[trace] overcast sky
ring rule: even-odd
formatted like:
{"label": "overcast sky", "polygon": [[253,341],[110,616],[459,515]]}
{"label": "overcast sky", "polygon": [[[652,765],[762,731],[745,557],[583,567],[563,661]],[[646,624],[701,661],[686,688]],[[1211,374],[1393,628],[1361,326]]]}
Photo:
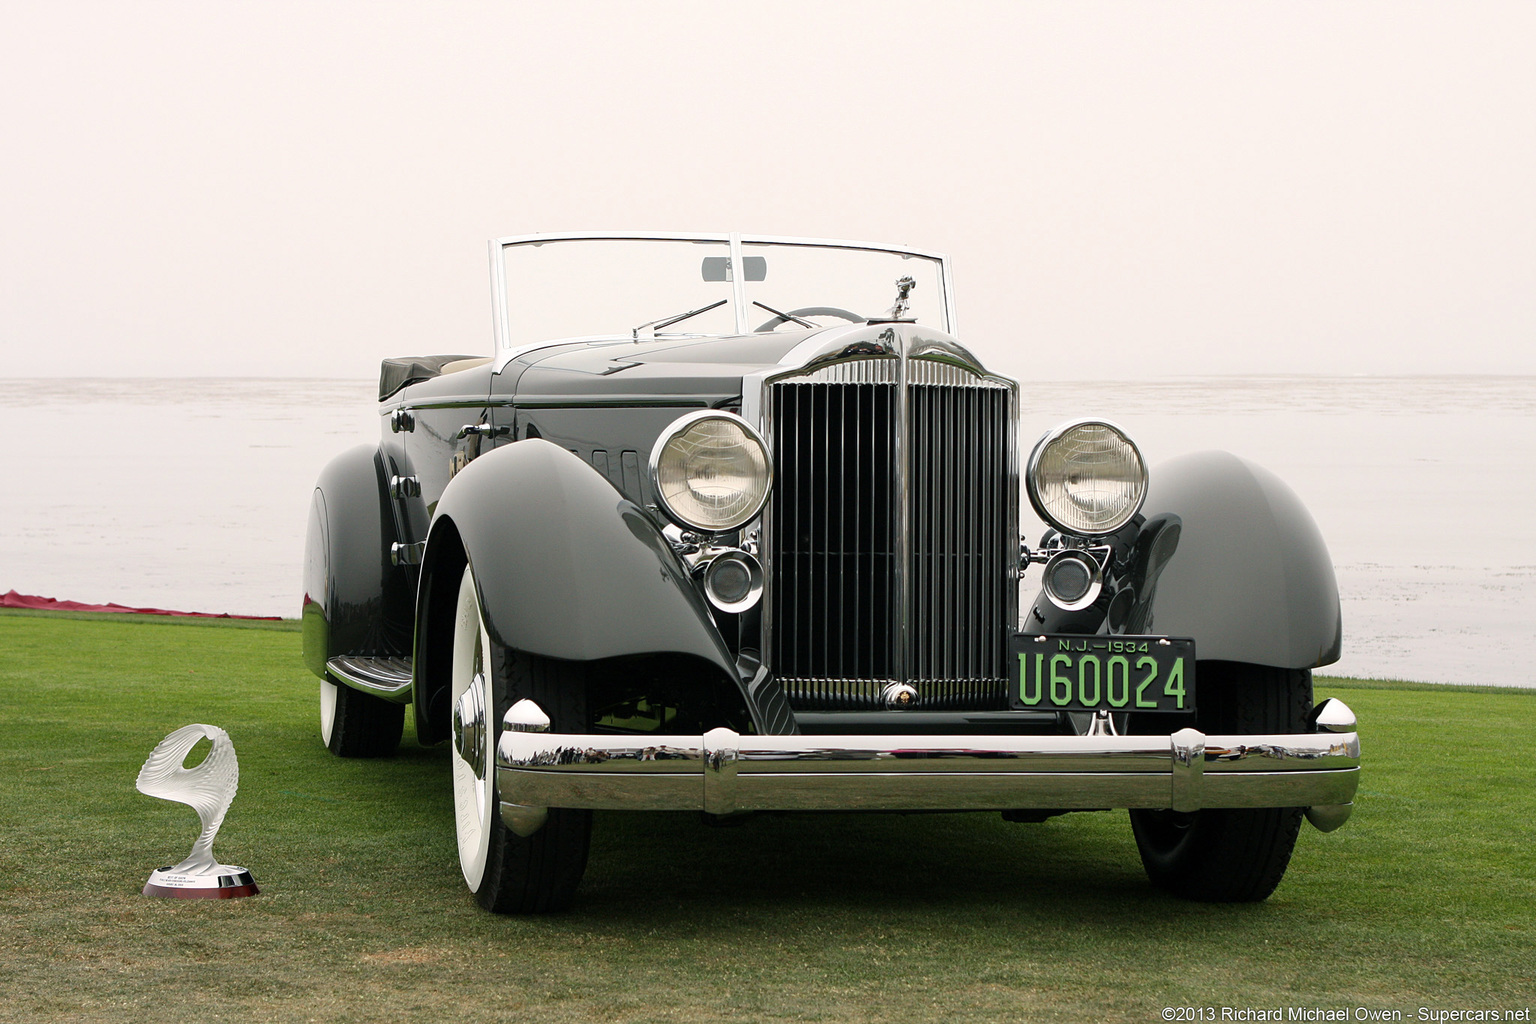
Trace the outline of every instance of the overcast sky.
{"label": "overcast sky", "polygon": [[0,375],[223,375],[372,377],[382,355],[491,350],[485,239],[500,235],[576,229],[736,230],[910,243],[954,258],[961,338],[1001,370],[1059,378],[1206,373],[1536,373],[1536,3],[660,3],[43,3],[0,2]]}

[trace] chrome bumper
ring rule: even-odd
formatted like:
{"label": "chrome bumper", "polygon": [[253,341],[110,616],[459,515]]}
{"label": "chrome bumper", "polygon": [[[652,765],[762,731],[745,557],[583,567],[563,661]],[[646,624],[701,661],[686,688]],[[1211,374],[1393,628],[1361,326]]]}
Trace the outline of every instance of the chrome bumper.
{"label": "chrome bumper", "polygon": [[1353,714],[1338,700],[1328,700],[1315,712],[1316,733],[1230,736],[1184,729],[1170,736],[742,735],[721,727],[700,736],[549,733],[547,716],[530,701],[521,701],[507,713],[497,748],[497,777],[504,823],[522,835],[538,830],[548,807],[649,810],[700,810],[716,814],[753,810],[957,810],[1166,808],[1185,812],[1203,808],[1306,807],[1313,824],[1327,832],[1348,818],[1359,775],[1359,741]]}

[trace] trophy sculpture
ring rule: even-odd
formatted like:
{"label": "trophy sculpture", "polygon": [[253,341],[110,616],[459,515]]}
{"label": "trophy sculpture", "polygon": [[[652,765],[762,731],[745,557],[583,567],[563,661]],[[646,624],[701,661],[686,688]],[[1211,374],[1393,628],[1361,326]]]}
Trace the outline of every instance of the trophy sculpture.
{"label": "trophy sculpture", "polygon": [[[178,898],[228,898],[250,896],[259,892],[249,871],[242,867],[219,864],[212,855],[212,842],[235,795],[238,784],[238,766],[232,742],[224,729],[197,723],[177,729],[158,744],[144,764],[137,778],[136,788],[147,795],[187,804],[197,811],[203,828],[188,857],[180,863],[153,871],[142,894]],[[204,761],[189,770],[182,763],[194,746],[205,737],[212,745]]]}

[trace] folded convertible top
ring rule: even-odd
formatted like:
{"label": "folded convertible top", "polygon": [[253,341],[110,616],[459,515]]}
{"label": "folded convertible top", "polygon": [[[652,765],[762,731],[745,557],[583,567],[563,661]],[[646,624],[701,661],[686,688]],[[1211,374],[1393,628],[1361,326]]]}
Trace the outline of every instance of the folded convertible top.
{"label": "folded convertible top", "polygon": [[445,367],[454,362],[473,360],[477,362],[487,361],[480,357],[460,354],[389,358],[382,361],[379,386],[379,401],[385,400],[409,384],[433,378],[442,374]]}

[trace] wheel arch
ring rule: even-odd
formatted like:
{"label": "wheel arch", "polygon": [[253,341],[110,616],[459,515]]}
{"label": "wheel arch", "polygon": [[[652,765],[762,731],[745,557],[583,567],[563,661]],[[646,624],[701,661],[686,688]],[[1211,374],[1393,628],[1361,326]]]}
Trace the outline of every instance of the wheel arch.
{"label": "wheel arch", "polygon": [[451,597],[466,564],[472,566],[487,629],[498,644],[541,657],[593,664],[634,658],[669,659],[681,675],[711,678],[741,702],[746,720],[758,727],[755,708],[707,608],[683,566],[646,513],[617,492],[608,480],[568,451],[538,438],[501,446],[477,458],[451,480],[435,510],[417,588],[414,668],[417,733],[425,743],[448,737],[447,636],[451,635]]}
{"label": "wheel arch", "polygon": [[451,517],[443,517],[433,523],[420,571],[416,600],[415,629],[413,647],[413,706],[417,740],[426,746],[449,738],[450,697],[453,625],[458,588],[468,559],[462,541]]}
{"label": "wheel arch", "polygon": [[305,666],[325,680],[327,659],[340,654],[400,655],[409,648],[413,584],[403,568],[393,564],[390,547],[396,540],[394,519],[387,491],[383,457],[376,446],[362,445],[337,455],[322,471],[312,493],[306,536],[302,622],[302,649]]}

